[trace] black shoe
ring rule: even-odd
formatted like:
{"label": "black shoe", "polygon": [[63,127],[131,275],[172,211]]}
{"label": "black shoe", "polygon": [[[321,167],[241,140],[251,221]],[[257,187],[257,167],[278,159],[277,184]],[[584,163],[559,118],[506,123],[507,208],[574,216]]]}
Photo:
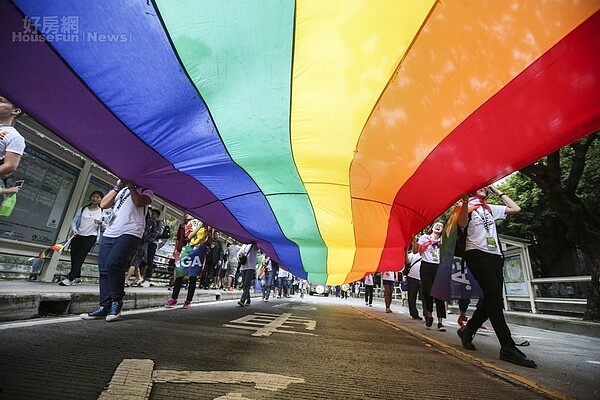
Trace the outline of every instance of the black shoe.
{"label": "black shoe", "polygon": [[244,307],[245,303],[240,300],[239,302],[238,300],[238,305],[242,307]]}
{"label": "black shoe", "polygon": [[412,319],[415,320],[423,320],[423,318],[419,316],[412,316]]}
{"label": "black shoe", "polygon": [[472,342],[473,338],[474,335],[467,331],[467,327],[466,326],[459,328],[457,331],[457,335],[460,337],[463,348],[470,350],[476,350],[476,348],[473,344]]}
{"label": "black shoe", "polygon": [[527,358],[527,356],[515,347],[502,347],[500,351],[500,359],[514,364],[530,368],[538,368],[535,362]]}
{"label": "black shoe", "polygon": [[432,325],[434,320],[433,317],[426,317],[425,320],[425,325],[427,328],[431,328]]}
{"label": "black shoe", "polygon": [[442,332],[446,332],[446,329],[442,323],[438,323],[437,326],[438,331]]}

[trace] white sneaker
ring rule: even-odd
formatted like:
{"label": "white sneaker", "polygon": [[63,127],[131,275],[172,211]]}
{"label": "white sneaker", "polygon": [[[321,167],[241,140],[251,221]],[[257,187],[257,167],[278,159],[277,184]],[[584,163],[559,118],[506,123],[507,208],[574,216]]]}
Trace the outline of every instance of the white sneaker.
{"label": "white sneaker", "polygon": [[63,280],[59,282],[59,285],[64,286],[69,286],[73,283],[67,278],[64,278]]}
{"label": "white sneaker", "polygon": [[75,278],[71,283],[71,285],[81,284],[82,282],[81,278]]}

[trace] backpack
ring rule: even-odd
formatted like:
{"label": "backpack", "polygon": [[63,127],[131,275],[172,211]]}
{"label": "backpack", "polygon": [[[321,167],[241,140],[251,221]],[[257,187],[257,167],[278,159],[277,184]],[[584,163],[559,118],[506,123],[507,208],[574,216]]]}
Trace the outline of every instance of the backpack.
{"label": "backpack", "polygon": [[400,283],[400,287],[402,291],[408,291],[408,282],[403,280]]}
{"label": "backpack", "polygon": [[156,228],[154,222],[151,217],[151,213],[147,211],[145,215],[145,222],[144,231],[141,239],[143,243],[144,242],[148,242],[149,240],[149,236],[151,236],[152,230]]}
{"label": "backpack", "polygon": [[468,220],[467,224],[464,229],[457,225],[457,234],[454,253],[455,257],[463,258],[466,246],[467,231],[468,225],[471,220],[472,216],[472,211],[468,215]]}
{"label": "backpack", "polygon": [[162,232],[162,233],[157,236],[157,239],[167,239],[171,238],[171,233],[170,228],[166,223],[165,225]]}

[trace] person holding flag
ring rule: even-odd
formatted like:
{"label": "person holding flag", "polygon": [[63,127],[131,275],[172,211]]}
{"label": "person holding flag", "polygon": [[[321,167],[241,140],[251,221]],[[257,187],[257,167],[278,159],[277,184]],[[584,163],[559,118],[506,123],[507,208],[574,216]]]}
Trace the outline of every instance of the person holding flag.
{"label": "person holding flag", "polygon": [[[500,359],[525,367],[536,368],[536,364],[517,348],[503,314],[503,272],[504,258],[498,238],[495,220],[503,219],[509,214],[518,213],[521,209],[510,197],[493,186],[478,189],[470,198],[466,193],[462,197],[462,203],[457,223],[460,228],[466,231],[466,242],[464,256],[464,260],[483,291],[483,300],[481,306],[476,309],[471,319],[457,331],[463,347],[469,350],[476,350],[472,342],[475,334],[485,321],[489,318],[501,346],[500,353]],[[489,193],[496,195],[504,204],[500,205],[487,204],[486,199]]]}
{"label": "person holding flag", "polygon": [[143,235],[145,229],[147,208],[152,202],[153,194],[151,190],[138,187],[131,182],[119,179],[115,187],[104,196],[99,204],[101,208],[112,208],[112,212],[106,219],[106,227],[100,248],[98,259],[99,281],[99,307],[91,312],[81,314],[80,317],[85,320],[104,318],[108,322],[117,320],[122,314],[125,280],[125,271],[132,256]]}

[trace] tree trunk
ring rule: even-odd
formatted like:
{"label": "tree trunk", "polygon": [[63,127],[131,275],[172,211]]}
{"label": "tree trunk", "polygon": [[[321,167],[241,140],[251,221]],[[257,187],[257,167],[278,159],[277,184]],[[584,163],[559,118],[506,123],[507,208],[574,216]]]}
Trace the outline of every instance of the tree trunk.
{"label": "tree trunk", "polygon": [[587,308],[582,319],[592,321],[600,321],[600,257],[596,254],[592,261],[592,267],[591,276],[592,280],[590,293],[589,293],[587,301]]}
{"label": "tree trunk", "polygon": [[540,163],[535,163],[521,169],[522,173],[534,181],[546,197],[551,207],[567,228],[567,237],[571,243],[582,250],[589,260],[588,267],[592,281],[587,300],[587,308],[584,314],[583,320],[600,320],[600,217],[591,211],[589,207],[577,196],[576,191],[585,166],[587,152],[592,143],[600,137],[597,132],[580,141],[571,145],[573,152],[569,174],[566,180],[562,181],[560,150],[550,154],[546,157],[546,164]]}

